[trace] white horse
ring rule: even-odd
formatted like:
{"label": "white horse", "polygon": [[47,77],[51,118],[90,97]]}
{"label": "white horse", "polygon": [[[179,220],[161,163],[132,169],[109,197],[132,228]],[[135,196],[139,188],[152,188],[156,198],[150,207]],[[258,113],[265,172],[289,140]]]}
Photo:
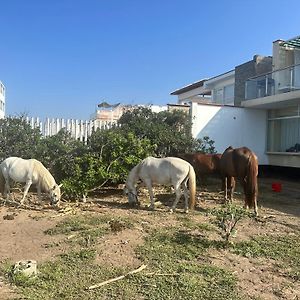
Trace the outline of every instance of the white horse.
{"label": "white horse", "polygon": [[129,174],[126,183],[129,204],[134,204],[138,202],[136,186],[138,181],[141,179],[148,189],[151,201],[150,209],[154,209],[154,197],[152,187],[153,184],[160,184],[174,187],[176,194],[175,200],[170,210],[173,213],[182,193],[180,188],[182,187],[184,191],[185,203],[185,212],[188,212],[188,194],[187,183],[189,180],[190,202],[190,208],[193,209],[195,204],[196,180],[195,172],[191,164],[186,161],[179,158],[173,157],[160,158],[148,157],[141,162],[132,169]]}
{"label": "white horse", "polygon": [[49,194],[51,203],[52,205],[57,204],[58,206],[61,197],[61,193],[60,188],[63,185],[57,185],[54,178],[51,174],[44,166],[40,161],[34,159],[30,159],[26,160],[18,157],[9,157],[3,161],[0,165],[0,185],[2,193],[8,199],[10,195],[10,187],[9,183],[10,179],[17,182],[25,183],[24,192],[21,202],[21,206],[24,204],[25,198],[31,185],[35,184],[37,188],[38,196],[39,200],[41,200],[41,191],[47,192]]}

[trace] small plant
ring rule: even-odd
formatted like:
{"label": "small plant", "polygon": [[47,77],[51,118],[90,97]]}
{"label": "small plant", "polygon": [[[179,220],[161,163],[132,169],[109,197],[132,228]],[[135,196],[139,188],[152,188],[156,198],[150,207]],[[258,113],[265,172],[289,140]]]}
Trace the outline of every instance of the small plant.
{"label": "small plant", "polygon": [[226,244],[230,243],[229,242],[230,237],[232,237],[235,232],[235,228],[238,222],[239,221],[243,218],[247,216],[250,217],[251,215],[248,211],[241,207],[236,206],[231,204],[226,204],[228,205],[224,205],[220,208],[217,209],[213,209],[210,213],[216,217],[216,224],[221,231],[221,234]]}

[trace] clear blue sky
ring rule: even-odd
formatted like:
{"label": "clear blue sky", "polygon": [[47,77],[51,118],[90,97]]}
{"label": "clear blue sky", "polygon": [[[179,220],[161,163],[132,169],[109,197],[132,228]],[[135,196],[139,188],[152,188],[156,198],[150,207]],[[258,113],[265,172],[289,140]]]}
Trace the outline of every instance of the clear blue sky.
{"label": "clear blue sky", "polygon": [[0,0],[0,79],[5,85],[7,90],[6,99],[7,115],[13,115],[25,113],[30,116],[75,118],[88,119],[98,103],[105,100],[110,103],[145,104],[150,103],[163,105],[176,102],[176,96],[170,96],[170,92],[185,85],[201,79],[214,76],[233,69],[235,66],[250,60],[255,54],[272,55],[272,41],[279,39],[287,39],[300,35],[300,1],[259,0],[211,0],[207,1],[195,0],[123,0],[25,0]]}

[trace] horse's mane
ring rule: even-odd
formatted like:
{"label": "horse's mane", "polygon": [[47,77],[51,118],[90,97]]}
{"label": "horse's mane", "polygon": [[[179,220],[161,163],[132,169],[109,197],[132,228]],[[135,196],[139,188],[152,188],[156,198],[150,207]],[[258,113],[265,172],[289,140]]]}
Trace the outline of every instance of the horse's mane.
{"label": "horse's mane", "polygon": [[33,159],[34,166],[34,170],[37,172],[39,179],[38,179],[42,190],[47,192],[52,188],[53,188],[56,183],[54,178],[49,171],[45,167],[42,163],[37,160]]}
{"label": "horse's mane", "polygon": [[[128,188],[133,188],[135,183],[136,183],[137,179],[139,170],[140,170],[140,164],[142,163],[140,163],[138,164],[132,168],[128,175],[126,182],[127,189]],[[128,186],[129,185],[131,186]]]}

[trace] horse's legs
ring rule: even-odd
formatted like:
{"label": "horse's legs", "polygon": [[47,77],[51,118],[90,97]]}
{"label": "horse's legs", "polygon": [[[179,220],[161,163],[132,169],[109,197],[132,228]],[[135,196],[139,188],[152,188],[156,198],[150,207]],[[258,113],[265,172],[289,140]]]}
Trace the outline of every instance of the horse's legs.
{"label": "horse's legs", "polygon": [[38,199],[41,203],[41,187],[39,183],[36,185],[38,197]]}
{"label": "horse's legs", "polygon": [[227,203],[228,197],[227,192],[228,192],[227,188],[228,182],[227,183],[228,178],[226,175],[224,178],[224,195],[225,203]]}
{"label": "horse's legs", "polygon": [[32,181],[30,180],[28,180],[25,185],[24,190],[23,198],[21,200],[21,205],[23,205],[25,200],[25,198],[32,183]]}
{"label": "horse's legs", "polygon": [[154,210],[154,196],[152,186],[151,180],[144,180],[144,182],[145,184],[148,189],[151,203],[149,208],[152,210]]}
{"label": "horse's legs", "polygon": [[4,196],[6,199],[7,200],[11,199],[10,198],[10,191],[9,178],[5,178],[4,194]]}
{"label": "horse's legs", "polygon": [[231,204],[233,201],[233,197],[235,186],[235,181],[234,177],[229,177],[229,192],[230,190],[229,198]]}
{"label": "horse's legs", "polygon": [[257,218],[258,216],[258,209],[256,196],[255,195],[254,204],[254,211]]}
{"label": "horse's legs", "polygon": [[174,184],[175,194],[176,192],[176,197],[170,210],[170,212],[173,212],[175,209],[180,198],[182,193],[181,192],[180,185],[179,183],[175,185]]}
{"label": "horse's legs", "polygon": [[183,183],[183,187],[185,202],[185,207],[184,209],[185,213],[188,213],[188,209],[189,195],[187,186],[187,182],[185,182]]}

